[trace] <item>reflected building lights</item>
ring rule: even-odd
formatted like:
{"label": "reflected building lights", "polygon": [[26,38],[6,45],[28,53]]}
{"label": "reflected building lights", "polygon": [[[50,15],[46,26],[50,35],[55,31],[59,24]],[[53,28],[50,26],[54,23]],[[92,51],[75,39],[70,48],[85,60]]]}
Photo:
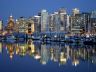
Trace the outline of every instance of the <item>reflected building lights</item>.
{"label": "reflected building lights", "polygon": [[[66,45],[62,46],[57,44],[58,45],[54,45],[40,44],[33,44],[35,43],[31,40],[28,40],[27,43],[23,44],[22,43],[20,44],[21,43],[13,44],[4,44],[5,46],[5,50],[7,50],[7,54],[9,55],[10,59],[12,59],[14,55],[18,55],[22,57],[23,56],[24,58],[27,54],[28,55],[32,57],[37,60],[43,65],[47,64],[50,60],[54,62],[57,62],[60,66],[63,65],[67,64],[68,59],[69,60],[72,60],[72,63],[70,63],[74,66],[76,66],[80,64],[80,61],[90,61],[92,63],[96,64],[96,55],[95,57],[96,51],[96,46],[88,46],[86,45],[82,46],[84,45],[79,46],[73,45]],[[0,43],[0,53],[4,54],[3,53],[2,51],[4,48],[2,50],[2,43]]]}
{"label": "reflected building lights", "polygon": [[28,45],[28,49],[27,50],[30,56],[31,55],[35,53],[35,47],[33,43],[32,44],[32,40],[28,40],[27,45]]}
{"label": "reflected building lights", "polygon": [[45,64],[48,62],[49,57],[47,47],[46,49],[46,45],[41,45],[41,60],[40,60],[42,64],[46,65]]}
{"label": "reflected building lights", "polygon": [[26,44],[19,44],[19,55],[21,56],[25,56],[26,54]]}
{"label": "reflected building lights", "polygon": [[10,59],[12,59],[14,54],[14,49],[12,44],[7,44],[7,51],[9,55]]}
{"label": "reflected building lights", "polygon": [[66,64],[67,59],[66,58],[64,55],[64,52],[61,52],[60,55],[60,64]]}
{"label": "reflected building lights", "polygon": [[73,66],[77,66],[79,64],[79,60],[74,60],[72,63]]}
{"label": "reflected building lights", "polygon": [[2,43],[0,41],[0,53],[2,53]]}
{"label": "reflected building lights", "polygon": [[16,56],[19,52],[19,48],[17,43],[16,46]]}

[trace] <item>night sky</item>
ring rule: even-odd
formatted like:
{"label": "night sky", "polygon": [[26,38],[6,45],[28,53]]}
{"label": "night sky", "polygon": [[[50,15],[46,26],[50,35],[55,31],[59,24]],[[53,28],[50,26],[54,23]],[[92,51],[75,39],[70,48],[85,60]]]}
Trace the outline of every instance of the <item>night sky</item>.
{"label": "night sky", "polygon": [[11,13],[12,13],[12,14],[14,18],[18,18],[22,16],[27,17],[29,17],[35,15],[40,11],[43,9],[47,9],[49,13],[51,13],[57,10],[61,7],[62,7],[66,8],[68,13],[71,13],[72,9],[75,8],[79,8],[80,10],[85,12],[86,11],[90,12],[91,11],[95,9],[96,9],[96,0],[0,0],[0,18],[4,20],[4,22],[6,22]]}

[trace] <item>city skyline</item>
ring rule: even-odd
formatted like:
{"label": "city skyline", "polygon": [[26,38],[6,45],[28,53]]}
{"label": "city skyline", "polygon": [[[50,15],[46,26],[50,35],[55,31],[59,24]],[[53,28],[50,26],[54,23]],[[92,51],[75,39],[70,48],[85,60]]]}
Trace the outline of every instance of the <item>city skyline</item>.
{"label": "city skyline", "polygon": [[[31,0],[25,1],[27,0],[23,1],[25,0],[21,1],[23,0],[13,0],[15,1],[11,0],[10,1],[2,0],[1,0],[0,5],[0,11],[1,9],[0,14],[0,18],[5,20],[3,21],[6,22],[7,20],[7,19],[11,13],[13,14],[14,18],[17,18],[21,16],[29,17],[30,16],[36,15],[38,12],[39,11],[43,9],[45,9],[49,11],[49,13],[51,13],[57,10],[58,8],[63,7],[67,9],[68,9],[68,13],[72,12],[71,11],[71,9],[76,8],[78,8],[82,11],[91,11],[95,9],[96,9],[95,2],[96,4],[96,1],[95,0],[91,1],[92,0],[87,0],[87,2],[83,0],[60,0],[62,1],[58,0],[53,1],[49,0],[44,1],[46,0],[39,0],[41,1],[35,0]],[[49,3],[50,3],[50,5],[46,4]]]}
{"label": "city skyline", "polygon": [[40,10],[35,14],[31,15],[27,17],[26,18],[26,14],[25,16],[20,15],[22,16],[17,17],[12,13],[9,14],[8,17],[6,16],[7,17],[6,20],[2,17],[3,18],[0,18],[0,20],[4,21],[3,22],[3,25],[6,26],[8,22],[8,19],[11,15],[14,19],[14,21],[15,23],[17,19],[21,17],[23,17],[27,19],[33,17],[40,15],[38,14],[41,13],[42,10],[46,10],[48,12],[48,16],[55,13],[56,11],[57,13],[60,9],[64,9],[66,12],[66,14],[70,16],[71,14],[72,16],[73,10],[78,9],[79,11],[79,13],[92,13],[92,11],[96,11],[96,9],[95,9],[88,11],[81,11],[79,8],[75,7],[71,9],[70,10],[71,10],[69,14],[68,11],[68,9],[64,8],[65,7],[61,7],[53,11],[51,11],[51,12],[46,9],[42,9]]}
{"label": "city skyline", "polygon": [[[8,34],[16,32],[17,34],[18,32],[21,33],[31,34],[38,33],[43,32],[43,33],[47,32],[51,33],[49,32],[53,33],[51,32],[58,33],[67,33],[67,34],[69,33],[73,35],[74,34],[80,34],[80,35],[84,34],[84,35],[88,33],[88,34],[92,34],[96,33],[96,28],[95,30],[96,24],[96,10],[89,12],[83,12],[79,10],[81,9],[76,8],[72,9],[71,13],[72,12],[73,13],[69,14],[67,13],[67,9],[66,9],[62,7],[63,8],[60,8],[56,11],[52,12],[54,13],[49,13],[48,10],[44,9],[43,9],[35,15],[31,17],[31,15],[29,18],[25,17],[22,17],[22,16],[16,19],[12,16],[12,14],[9,16],[8,21],[6,24],[6,25],[5,27],[3,22],[2,21],[4,20],[1,20],[0,27],[1,27],[0,30],[3,31],[1,30],[5,31],[3,30],[7,31]],[[5,33],[4,31],[2,34]]]}

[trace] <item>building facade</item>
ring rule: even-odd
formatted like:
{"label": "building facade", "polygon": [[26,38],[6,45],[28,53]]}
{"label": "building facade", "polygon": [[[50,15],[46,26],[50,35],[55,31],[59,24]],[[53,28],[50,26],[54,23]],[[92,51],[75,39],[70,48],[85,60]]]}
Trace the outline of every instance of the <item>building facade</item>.
{"label": "building facade", "polygon": [[71,30],[71,34],[84,34],[92,32],[91,31],[90,17],[90,13],[78,13],[80,14],[75,14],[71,16],[71,20],[70,24]]}
{"label": "building facade", "polygon": [[26,29],[26,33],[29,34],[33,34],[35,32],[34,23],[33,19],[31,18],[30,17],[27,21]]}
{"label": "building facade", "polygon": [[41,32],[45,32],[50,30],[47,28],[49,28],[48,25],[48,12],[46,10],[42,10],[41,13]]}
{"label": "building facade", "polygon": [[85,12],[81,13],[81,16],[83,27],[84,25],[83,30],[85,34],[89,33],[90,34],[92,29],[90,21],[90,15],[91,17],[90,13]]}
{"label": "building facade", "polygon": [[14,32],[14,28],[15,24],[12,14],[9,18],[8,23],[6,27],[7,34],[13,33]]}
{"label": "building facade", "polygon": [[21,17],[16,21],[16,25],[15,28],[16,26],[16,31],[19,33],[26,33],[27,28],[26,30],[27,26],[27,19],[23,17]]}
{"label": "building facade", "polygon": [[0,34],[2,34],[3,28],[3,23],[1,19],[0,21]]}
{"label": "building facade", "polygon": [[91,16],[90,23],[91,21],[92,31],[91,29],[92,34],[95,34],[96,32],[96,10],[95,10],[91,12]]}
{"label": "building facade", "polygon": [[79,14],[74,15],[76,16],[71,16],[71,25],[70,23],[71,30],[71,34],[81,34],[82,30],[82,25],[83,27],[81,15]]}
{"label": "building facade", "polygon": [[69,18],[65,9],[64,8],[60,8],[58,12],[59,12],[60,22],[60,32],[65,32],[63,33],[68,32],[68,31],[69,27],[68,29],[69,25],[69,20],[68,22]]}
{"label": "building facade", "polygon": [[37,16],[39,15],[35,16],[34,15],[33,22],[34,20],[34,25],[35,31],[36,33],[40,33],[41,31],[41,19],[40,21],[41,17],[42,16]]}

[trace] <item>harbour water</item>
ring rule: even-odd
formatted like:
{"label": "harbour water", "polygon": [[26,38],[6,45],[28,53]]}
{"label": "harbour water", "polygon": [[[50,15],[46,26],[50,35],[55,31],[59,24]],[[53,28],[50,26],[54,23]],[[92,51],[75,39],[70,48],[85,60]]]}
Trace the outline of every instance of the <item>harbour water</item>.
{"label": "harbour water", "polygon": [[47,43],[39,41],[33,41],[30,39],[24,42],[13,43],[0,42],[0,72],[95,72],[96,70],[96,45],[85,45],[81,43],[82,44],[71,43],[67,44],[63,42],[64,43],[60,42],[53,42]]}

